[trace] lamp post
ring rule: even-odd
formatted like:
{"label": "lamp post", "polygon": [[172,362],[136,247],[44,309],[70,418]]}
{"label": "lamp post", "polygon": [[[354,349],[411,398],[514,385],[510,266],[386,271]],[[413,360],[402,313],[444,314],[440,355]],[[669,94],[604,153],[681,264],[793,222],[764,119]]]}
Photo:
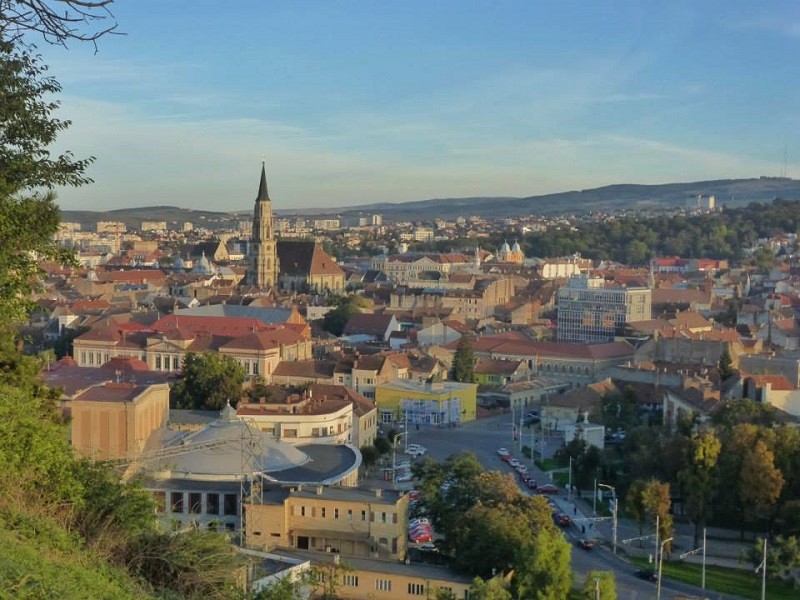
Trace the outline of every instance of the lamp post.
{"label": "lamp post", "polygon": [[617,550],[617,499],[615,491],[615,487],[608,484],[598,483],[598,487],[602,487],[610,490],[612,494],[613,505],[612,516],[612,524],[613,552],[616,556]]}
{"label": "lamp post", "polygon": [[600,600],[600,578],[596,577],[594,578],[595,586],[595,600]]}
{"label": "lamp post", "polygon": [[661,596],[662,567],[663,561],[663,549],[666,544],[674,539],[671,537],[667,539],[662,541],[660,545],[659,552],[658,563],[657,586],[657,600],[660,600]]}

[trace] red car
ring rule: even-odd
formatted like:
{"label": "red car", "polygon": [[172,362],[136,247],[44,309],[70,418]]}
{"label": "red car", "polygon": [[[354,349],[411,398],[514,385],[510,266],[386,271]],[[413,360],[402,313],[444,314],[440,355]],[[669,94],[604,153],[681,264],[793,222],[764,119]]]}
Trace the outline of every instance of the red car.
{"label": "red car", "polygon": [[545,484],[538,487],[538,492],[544,494],[557,494],[559,490],[555,485],[551,484]]}

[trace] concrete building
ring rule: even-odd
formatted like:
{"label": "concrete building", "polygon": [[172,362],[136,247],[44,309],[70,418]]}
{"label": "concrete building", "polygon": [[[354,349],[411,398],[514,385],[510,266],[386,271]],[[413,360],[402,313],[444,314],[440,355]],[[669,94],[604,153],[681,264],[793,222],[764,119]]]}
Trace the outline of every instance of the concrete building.
{"label": "concrete building", "polygon": [[284,548],[336,553],[343,556],[372,557],[388,560],[402,561],[406,557],[408,520],[408,497],[405,493],[391,490],[329,487],[319,485],[267,489],[258,497],[246,504],[246,541],[251,548],[263,549]]}
{"label": "concrete building", "polygon": [[578,275],[570,278],[569,284],[558,290],[557,340],[563,342],[586,342],[591,343],[610,342],[621,333],[625,324],[638,321],[651,320],[652,291],[647,288],[607,287],[605,280],[598,278],[591,278],[585,275]]}
{"label": "concrete building", "polygon": [[166,528],[177,530],[191,526],[212,529],[234,531],[242,526],[242,498],[248,498],[265,487],[286,487],[295,485],[356,486],[361,457],[359,450],[346,445],[312,444],[293,446],[276,439],[236,416],[235,410],[228,405],[221,413],[219,419],[197,431],[163,432],[163,438],[150,442],[154,450],[145,465],[145,487],[153,493],[160,523]]}
{"label": "concrete building", "polygon": [[166,426],[169,412],[169,385],[165,383],[160,384],[106,383],[82,391],[70,401],[72,444],[78,455],[98,460],[121,459],[133,459],[141,453],[151,435],[156,431]]}
{"label": "concrete building", "polygon": [[269,396],[258,402],[241,402],[237,408],[237,415],[262,431],[293,445],[316,443],[348,444],[359,448],[373,443],[377,435],[377,409],[372,403],[360,394],[344,386],[337,385],[311,384],[304,393],[290,393],[276,386],[268,387]]}

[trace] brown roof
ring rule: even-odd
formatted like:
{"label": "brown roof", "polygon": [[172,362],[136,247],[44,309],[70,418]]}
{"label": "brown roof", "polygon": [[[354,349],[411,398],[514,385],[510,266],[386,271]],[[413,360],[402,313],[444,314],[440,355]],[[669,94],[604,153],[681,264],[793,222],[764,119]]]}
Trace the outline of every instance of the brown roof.
{"label": "brown roof", "polygon": [[520,360],[509,360],[491,359],[479,358],[474,368],[475,373],[484,373],[508,375],[514,374],[524,362]]}
{"label": "brown roof", "polygon": [[334,371],[335,362],[331,361],[301,360],[297,361],[281,361],[274,370],[273,376],[284,376],[314,378],[332,378]]}
{"label": "brown roof", "polygon": [[108,382],[102,385],[97,385],[79,394],[74,400],[102,402],[127,402],[132,401],[147,389],[148,385],[141,385],[130,383],[116,383]]}
{"label": "brown roof", "polygon": [[247,334],[237,338],[223,345],[222,348],[229,349],[260,350],[266,350],[280,347],[282,345],[294,344],[304,340],[298,333],[287,328],[271,329],[259,331]]}
{"label": "brown roof", "polygon": [[360,334],[377,336],[382,337],[386,332],[392,319],[393,315],[389,314],[354,313],[349,319],[344,329],[343,335],[353,335]]}
{"label": "brown roof", "polygon": [[300,276],[327,275],[344,276],[344,272],[324,250],[321,245],[315,242],[299,241],[288,241],[282,240],[277,242],[277,253],[281,272],[290,275]]}

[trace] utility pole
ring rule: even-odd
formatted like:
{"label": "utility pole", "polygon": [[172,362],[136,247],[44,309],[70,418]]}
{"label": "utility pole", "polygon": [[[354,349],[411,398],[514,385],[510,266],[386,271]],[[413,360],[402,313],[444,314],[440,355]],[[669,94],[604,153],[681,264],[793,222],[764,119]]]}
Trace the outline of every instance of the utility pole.
{"label": "utility pole", "polygon": [[571,456],[569,458],[569,464],[568,487],[568,501],[571,501],[572,487],[572,464],[573,460]]}
{"label": "utility pole", "polygon": [[596,511],[597,489],[597,478],[594,479],[593,498],[593,516],[596,516]]}
{"label": "utility pole", "polygon": [[617,514],[618,504],[616,495],[615,491],[615,487],[608,484],[599,483],[598,486],[606,488],[610,490],[612,494],[613,507],[612,514],[612,524],[613,552],[616,556],[617,550]]}
{"label": "utility pole", "polygon": [[766,600],[766,585],[767,563],[767,540],[765,535],[763,549],[762,572],[761,600]]}
{"label": "utility pole", "polygon": [[703,543],[702,566],[701,585],[701,589],[705,589],[706,581],[706,529],[704,526],[703,533]]}
{"label": "utility pole", "polygon": [[595,579],[594,577],[595,587],[595,600],[600,600],[600,579],[596,577]]}
{"label": "utility pole", "polygon": [[672,537],[665,540],[661,543],[658,556],[659,556],[658,566],[657,583],[657,600],[661,600],[661,587],[662,575],[663,553],[663,549],[664,545],[668,543],[674,539]]}
{"label": "utility pole", "polygon": [[655,538],[655,564],[658,564],[659,556],[659,535],[660,519],[659,515],[656,515]]}

